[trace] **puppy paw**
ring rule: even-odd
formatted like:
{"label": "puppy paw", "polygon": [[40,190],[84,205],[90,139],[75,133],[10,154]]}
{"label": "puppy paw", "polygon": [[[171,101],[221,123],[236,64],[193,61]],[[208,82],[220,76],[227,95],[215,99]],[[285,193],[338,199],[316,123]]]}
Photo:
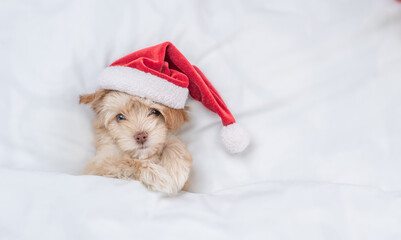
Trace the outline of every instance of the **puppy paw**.
{"label": "puppy paw", "polygon": [[173,178],[168,173],[165,168],[159,165],[151,163],[141,169],[141,172],[138,180],[139,180],[146,186],[150,189],[154,191],[162,192],[170,194],[174,194],[180,191],[181,187],[177,185]]}
{"label": "puppy paw", "polygon": [[170,136],[168,140],[165,147],[163,152],[162,152],[160,165],[164,167],[171,177],[176,185],[181,189],[183,188],[188,179],[191,168],[192,160],[191,156],[184,143],[178,138],[174,136]]}

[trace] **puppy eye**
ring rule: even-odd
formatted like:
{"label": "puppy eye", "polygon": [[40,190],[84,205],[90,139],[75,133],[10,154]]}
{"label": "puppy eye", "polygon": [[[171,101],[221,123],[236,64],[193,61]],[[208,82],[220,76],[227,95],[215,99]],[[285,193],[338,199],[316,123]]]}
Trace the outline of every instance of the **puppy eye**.
{"label": "puppy eye", "polygon": [[122,114],[118,114],[116,117],[116,119],[117,121],[126,120],[125,116]]}
{"label": "puppy eye", "polygon": [[150,115],[154,115],[159,116],[160,114],[160,112],[159,111],[155,109],[151,109],[150,114]]}

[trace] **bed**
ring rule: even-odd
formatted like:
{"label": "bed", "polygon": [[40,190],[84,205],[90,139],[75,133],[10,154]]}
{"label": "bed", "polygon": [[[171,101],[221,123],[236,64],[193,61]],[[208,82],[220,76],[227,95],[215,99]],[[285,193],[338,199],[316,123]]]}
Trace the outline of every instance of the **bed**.
{"label": "bed", "polygon": [[[0,239],[305,239],[401,239],[401,4],[396,1],[357,0],[353,1],[308,0],[304,1],[182,1],[88,1],[57,0],[53,1],[17,1],[5,0],[0,9],[0,113]],[[93,115],[89,107],[78,104],[78,95],[94,91],[98,73],[114,60],[128,53],[169,40],[194,64],[202,70],[220,93],[238,121],[249,130],[252,137],[250,146],[244,153],[233,155],[226,153],[218,139],[221,124],[218,117],[208,111],[197,101],[189,99],[191,121],[179,133],[193,155],[193,169],[191,173],[189,191],[172,196],[149,191],[140,182],[80,175],[84,166],[94,154],[92,124]]]}

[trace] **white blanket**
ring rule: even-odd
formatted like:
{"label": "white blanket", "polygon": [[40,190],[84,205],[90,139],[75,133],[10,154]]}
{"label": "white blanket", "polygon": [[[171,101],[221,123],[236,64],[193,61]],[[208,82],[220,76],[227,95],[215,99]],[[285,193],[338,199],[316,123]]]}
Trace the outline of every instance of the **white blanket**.
{"label": "white blanket", "polygon": [[[401,4],[391,0],[382,1],[368,0],[340,1],[331,0],[281,1],[92,1],[88,0],[24,1],[5,0],[0,5],[0,192],[0,239],[278,239],[401,239]],[[171,197],[149,191],[138,182],[78,175],[94,152],[91,122],[93,115],[88,106],[78,105],[78,94],[93,92],[98,73],[114,60],[131,52],[164,41],[172,41],[193,64],[200,68],[219,91],[237,120],[249,129],[252,136],[251,146],[246,152],[236,155],[227,154],[219,143],[220,119],[194,100],[188,100],[192,119],[179,134],[188,145],[194,159],[190,191]]]}

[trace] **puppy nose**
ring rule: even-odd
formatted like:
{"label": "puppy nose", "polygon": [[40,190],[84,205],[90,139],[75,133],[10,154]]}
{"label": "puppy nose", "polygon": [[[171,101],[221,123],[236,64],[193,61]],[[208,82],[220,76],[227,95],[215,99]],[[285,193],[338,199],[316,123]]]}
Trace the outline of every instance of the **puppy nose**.
{"label": "puppy nose", "polygon": [[148,135],[147,133],[142,131],[143,132],[139,132],[134,135],[134,137],[137,143],[140,144],[144,144],[147,140]]}

